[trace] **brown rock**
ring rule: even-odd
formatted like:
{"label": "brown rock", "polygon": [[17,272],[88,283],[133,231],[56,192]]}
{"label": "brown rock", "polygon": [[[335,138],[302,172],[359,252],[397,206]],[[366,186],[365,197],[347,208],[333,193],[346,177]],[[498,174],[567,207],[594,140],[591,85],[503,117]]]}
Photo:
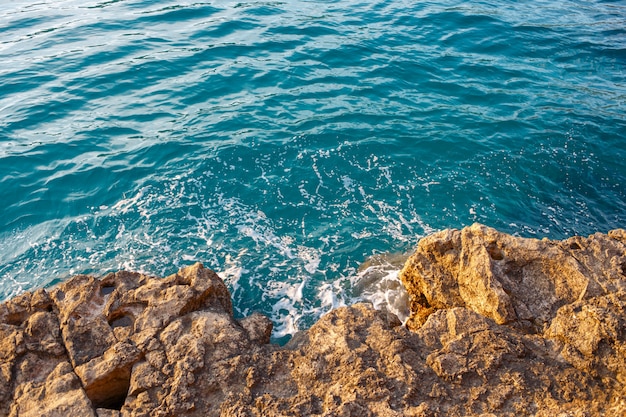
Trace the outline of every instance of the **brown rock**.
{"label": "brown rock", "polygon": [[[32,360],[29,366],[36,367],[41,376],[46,375],[45,380],[41,381],[37,377],[31,378],[31,380],[18,385],[15,391],[15,399],[10,406],[10,416],[31,417],[65,417],[72,415],[90,417],[96,417],[92,404],[82,388],[78,379],[72,371],[71,365],[67,362],[60,362],[51,370],[45,368],[50,362],[43,364],[44,360],[38,358]],[[20,371],[24,371],[24,367],[20,367]]]}
{"label": "brown rock", "polygon": [[266,344],[270,342],[271,334],[273,326],[272,322],[264,315],[256,313],[246,317],[239,321],[239,323],[245,330],[249,339],[254,342],[262,344]]}
{"label": "brown rock", "polygon": [[561,242],[513,237],[479,225],[461,230],[447,230],[423,239],[403,269],[402,277],[411,296],[412,315],[406,328],[397,319],[364,303],[330,311],[308,330],[298,334],[284,347],[269,344],[272,323],[259,313],[235,321],[227,288],[215,273],[196,264],[162,280],[124,271],[99,279],[77,276],[49,291],[39,290],[0,304],[0,416],[313,416],[469,416],[624,415],[626,390],[626,232],[619,230],[586,238],[574,237]]}
{"label": "brown rock", "polygon": [[[597,234],[587,237],[573,237],[564,241],[557,241],[517,238],[481,225],[476,224],[462,230],[446,230],[423,239],[401,272],[401,277],[411,295],[412,315],[407,325],[425,336],[425,341],[434,340],[444,329],[428,330],[442,309],[448,318],[455,306],[465,308],[506,326],[500,331],[499,341],[509,339],[505,346],[491,346],[491,359],[511,349],[511,337],[519,338],[529,352],[572,366],[554,373],[562,383],[562,376],[583,372],[574,378],[577,383],[562,384],[562,395],[589,399],[583,409],[590,407],[599,392],[594,390],[583,396],[574,386],[591,388],[590,381],[606,387],[609,402],[617,406],[612,412],[625,409],[618,399],[624,394],[626,354],[626,322],[623,315],[626,302],[626,233],[623,229],[612,231],[607,235]],[[428,363],[442,377],[451,378],[463,374],[467,368],[462,361],[469,358],[455,346],[453,350],[442,355],[434,351],[428,358]],[[467,327],[473,320],[453,320]],[[487,358],[486,352],[480,356]]]}
{"label": "brown rock", "polygon": [[73,366],[76,367],[102,355],[116,340],[111,327],[107,321],[107,317],[102,314],[105,303],[105,298],[101,288],[101,282],[92,277],[79,275],[60,285],[52,291],[52,297],[55,302],[59,312],[58,314],[64,342]]}
{"label": "brown rock", "polygon": [[121,341],[112,346],[100,356],[95,358],[90,361],[75,368],[76,373],[80,379],[87,395],[97,407],[119,408],[119,404],[121,404],[125,401],[129,388],[132,368],[135,363],[138,362],[142,354],[131,341]]}
{"label": "brown rock", "polygon": [[477,224],[462,230],[447,230],[427,237],[421,240],[415,253],[410,257],[401,273],[401,278],[412,296],[413,326],[418,328],[425,318],[419,311],[459,306],[467,307],[501,324],[510,323],[538,332],[544,331],[561,306],[602,294],[624,291],[624,276],[619,266],[626,262],[624,243],[609,236],[597,234],[587,239],[577,237],[564,242],[532,239],[517,238],[481,225]]}

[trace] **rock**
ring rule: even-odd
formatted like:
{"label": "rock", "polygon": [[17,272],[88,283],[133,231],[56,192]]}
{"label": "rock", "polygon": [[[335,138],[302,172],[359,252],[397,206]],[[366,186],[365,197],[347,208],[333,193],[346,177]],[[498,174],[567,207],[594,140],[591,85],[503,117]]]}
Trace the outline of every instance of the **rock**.
{"label": "rock", "polygon": [[270,342],[273,325],[270,319],[261,314],[255,313],[250,316],[244,318],[238,322],[245,330],[249,339],[254,342],[262,344],[266,344]]}
{"label": "rock", "polygon": [[[411,296],[412,315],[406,325],[420,333],[431,324],[431,317],[438,317],[441,309],[448,315],[457,308],[464,308],[504,326],[507,337],[516,336],[526,345],[531,341],[544,345],[543,349],[557,361],[566,363],[585,377],[601,383],[618,398],[623,396],[626,370],[626,231],[620,229],[587,237],[575,237],[562,241],[527,239],[511,236],[477,224],[462,230],[448,230],[437,233],[421,240],[415,253],[409,258],[400,275]],[[450,377],[458,374],[454,366],[456,356],[439,356],[429,357],[430,363],[436,366],[440,375]],[[493,348],[495,352],[504,352],[507,348]],[[472,321],[460,320],[466,328]]]}
{"label": "rock", "polygon": [[283,416],[287,415],[352,416],[467,416],[624,415],[626,391],[626,233],[622,230],[559,241],[516,238],[477,224],[462,230],[446,230],[423,239],[400,273],[411,298],[411,317],[405,327],[388,312],[374,310],[370,304],[357,304],[331,311],[284,346],[270,344],[272,323],[260,313],[234,320],[229,292],[219,276],[197,263],[163,279],[127,272],[112,273],[101,279],[79,275],[48,291],[38,290],[0,304],[0,416]]}
{"label": "rock", "polygon": [[[45,375],[46,379],[42,382],[35,378],[19,385],[15,392],[15,399],[10,407],[10,415],[23,417],[65,417],[72,415],[90,417],[96,417],[92,404],[82,388],[79,380],[73,372],[70,364],[66,361],[59,362],[57,366],[50,371],[48,365],[53,362],[46,362],[44,358],[32,359],[30,366],[36,368],[36,372],[41,376]],[[22,366],[19,371],[24,371]]]}

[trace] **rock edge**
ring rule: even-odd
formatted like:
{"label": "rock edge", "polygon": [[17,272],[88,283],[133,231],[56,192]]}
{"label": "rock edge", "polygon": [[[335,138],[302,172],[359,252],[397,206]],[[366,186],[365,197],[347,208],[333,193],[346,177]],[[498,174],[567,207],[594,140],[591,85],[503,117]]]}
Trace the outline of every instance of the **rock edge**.
{"label": "rock edge", "polygon": [[626,414],[626,231],[619,229],[606,233],[557,241],[517,238],[478,224],[459,230],[445,230],[422,239],[400,274],[411,298],[411,316],[405,327],[387,313],[376,311],[366,303],[330,311],[308,330],[297,335],[284,347],[270,344],[271,321],[258,313],[235,321],[228,289],[216,274],[197,263],[163,279],[127,272],[112,273],[101,279],[79,275],[54,288],[25,293],[0,305],[0,416],[463,416],[467,415],[528,416],[620,416]]}

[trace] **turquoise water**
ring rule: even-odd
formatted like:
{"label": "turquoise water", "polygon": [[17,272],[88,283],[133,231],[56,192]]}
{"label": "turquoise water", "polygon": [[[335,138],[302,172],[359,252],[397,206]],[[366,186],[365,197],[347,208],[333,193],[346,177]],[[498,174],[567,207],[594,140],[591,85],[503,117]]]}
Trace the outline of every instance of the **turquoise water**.
{"label": "turquoise water", "polygon": [[0,245],[0,300],[23,291],[53,284],[77,273],[101,274],[123,268],[164,276],[198,260],[220,273],[232,290],[237,315],[261,311],[275,319],[277,339],[309,325],[324,311],[360,297],[358,266],[373,254],[409,251],[423,235],[448,227],[460,227],[477,221],[522,236],[560,238],[626,226],[626,3],[614,1],[367,1],[208,2],[115,0],[105,1],[5,1],[0,8]]}

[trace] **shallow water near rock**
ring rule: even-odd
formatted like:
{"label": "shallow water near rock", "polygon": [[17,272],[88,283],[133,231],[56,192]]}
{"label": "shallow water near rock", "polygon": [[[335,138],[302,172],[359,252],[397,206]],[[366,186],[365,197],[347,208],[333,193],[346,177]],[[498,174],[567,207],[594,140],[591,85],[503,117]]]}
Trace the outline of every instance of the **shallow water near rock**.
{"label": "shallow water near rock", "polygon": [[311,325],[323,312],[358,298],[383,294],[359,283],[357,267],[374,254],[410,251],[421,237],[435,230],[480,222],[520,236],[560,238],[623,227],[626,219],[626,6],[618,1],[536,1],[520,4],[507,2],[305,1],[286,2],[88,1],[55,0],[35,3],[16,1],[3,5],[0,17],[0,198],[4,203],[0,225],[0,299],[64,280],[72,274],[127,269],[163,276],[198,261],[219,272],[231,290],[237,315],[258,311],[273,317],[277,339]]}

